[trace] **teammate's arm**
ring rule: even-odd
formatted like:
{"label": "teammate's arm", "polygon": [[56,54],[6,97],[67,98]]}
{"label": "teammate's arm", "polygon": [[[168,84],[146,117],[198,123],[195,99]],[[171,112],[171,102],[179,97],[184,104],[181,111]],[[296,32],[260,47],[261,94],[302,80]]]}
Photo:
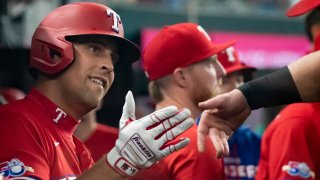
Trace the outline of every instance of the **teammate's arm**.
{"label": "teammate's arm", "polygon": [[[249,115],[252,109],[256,109],[262,107],[266,107],[302,101],[308,102],[320,100],[320,70],[319,72],[320,65],[319,61],[320,57],[320,52],[318,51],[305,56],[284,68],[269,75],[250,82],[245,84],[240,88],[225,94],[219,95],[207,101],[200,103],[199,106],[204,109],[207,109],[201,119],[198,130],[198,147],[201,152],[205,149],[204,141],[207,135],[209,135],[217,150],[217,156],[220,157],[224,154],[228,154],[228,148],[226,143],[226,138],[237,128],[242,124]],[[290,85],[284,87],[283,82],[284,82]]]}

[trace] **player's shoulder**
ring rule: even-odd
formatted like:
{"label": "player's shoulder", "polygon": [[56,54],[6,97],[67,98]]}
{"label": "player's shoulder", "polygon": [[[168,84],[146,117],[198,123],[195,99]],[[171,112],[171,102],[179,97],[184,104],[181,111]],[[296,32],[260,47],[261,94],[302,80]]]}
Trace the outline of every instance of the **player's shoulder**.
{"label": "player's shoulder", "polygon": [[[281,132],[282,133],[287,133],[294,132],[299,135],[299,132],[303,133],[307,130],[310,130],[314,128],[319,121],[316,119],[320,118],[320,103],[316,104],[312,103],[297,103],[289,105],[282,110],[270,124],[267,128],[266,133],[273,133],[277,131]],[[284,132],[283,129],[287,129]]]}
{"label": "player's shoulder", "polygon": [[13,123],[16,121],[27,121],[28,118],[27,117],[32,114],[32,108],[26,99],[21,99],[23,100],[20,100],[6,104],[2,106],[0,106],[0,117],[3,117],[0,119],[1,123],[5,123],[8,125],[9,123]]}
{"label": "player's shoulder", "polygon": [[295,103],[287,106],[279,113],[281,116],[285,116],[292,117],[299,116],[297,117],[304,116],[304,117],[313,116],[320,108],[320,103]]}

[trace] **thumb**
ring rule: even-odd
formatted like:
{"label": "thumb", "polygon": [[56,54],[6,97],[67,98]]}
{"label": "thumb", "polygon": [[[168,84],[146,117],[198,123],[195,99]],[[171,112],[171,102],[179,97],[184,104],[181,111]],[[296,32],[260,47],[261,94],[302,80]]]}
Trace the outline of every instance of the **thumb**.
{"label": "thumb", "polygon": [[131,91],[128,91],[127,95],[126,96],[125,103],[123,107],[123,110],[122,115],[120,119],[119,126],[120,129],[124,127],[129,120],[135,120],[135,104],[133,96]]}

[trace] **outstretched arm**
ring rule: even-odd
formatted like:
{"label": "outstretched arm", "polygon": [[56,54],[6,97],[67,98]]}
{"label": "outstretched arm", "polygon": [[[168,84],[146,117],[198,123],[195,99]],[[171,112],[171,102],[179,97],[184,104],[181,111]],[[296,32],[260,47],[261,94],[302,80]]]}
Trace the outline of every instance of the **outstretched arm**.
{"label": "outstretched arm", "polygon": [[[241,125],[250,114],[251,110],[260,108],[286,104],[303,101],[305,102],[320,101],[320,52],[318,51],[305,56],[304,57],[277,71],[268,75],[244,84],[244,85],[237,89],[225,94],[219,95],[205,102],[199,103],[199,107],[206,110],[201,118],[198,130],[198,145],[199,151],[203,151],[205,147],[204,144],[204,139],[209,135],[217,151],[217,157],[228,154],[228,148],[225,142],[227,137],[231,135],[233,131]],[[213,131],[214,133],[209,133]]]}

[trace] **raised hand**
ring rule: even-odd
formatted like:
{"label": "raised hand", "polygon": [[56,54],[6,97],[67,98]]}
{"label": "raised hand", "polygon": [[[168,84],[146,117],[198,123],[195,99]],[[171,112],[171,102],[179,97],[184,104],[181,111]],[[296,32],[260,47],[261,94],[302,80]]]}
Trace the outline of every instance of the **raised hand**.
{"label": "raised hand", "polygon": [[194,120],[190,117],[191,112],[187,109],[178,110],[176,106],[171,106],[161,109],[138,120],[135,120],[135,105],[132,93],[129,91],[127,95],[125,104],[123,108],[123,113],[119,123],[119,127],[120,129],[118,138],[115,147],[107,154],[107,162],[117,171],[122,174],[129,176],[133,176],[140,169],[149,167],[156,162],[166,156],[186,146],[189,142],[189,138],[174,139],[179,135],[188,129],[194,124]]}

